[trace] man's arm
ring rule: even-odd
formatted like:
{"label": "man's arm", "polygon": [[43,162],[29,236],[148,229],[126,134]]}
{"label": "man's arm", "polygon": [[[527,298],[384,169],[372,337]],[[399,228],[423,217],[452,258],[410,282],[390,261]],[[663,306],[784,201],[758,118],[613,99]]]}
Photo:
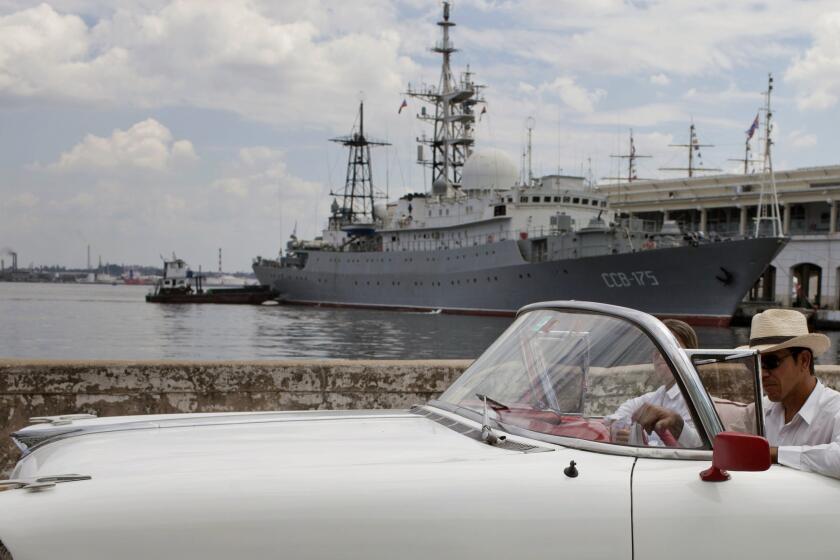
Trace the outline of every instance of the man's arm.
{"label": "man's arm", "polygon": [[667,408],[646,404],[633,413],[633,420],[639,423],[648,433],[667,430],[676,439],[679,446],[685,448],[695,448],[702,447],[703,443],[691,420],[686,420],[677,412]]}
{"label": "man's arm", "polygon": [[836,440],[827,444],[808,446],[783,446],[776,448],[771,448],[771,458],[773,462],[801,470],[840,479],[840,437]]}
{"label": "man's arm", "polygon": [[833,417],[832,440],[826,444],[772,447],[770,451],[773,462],[801,470],[840,479],[840,412]]}

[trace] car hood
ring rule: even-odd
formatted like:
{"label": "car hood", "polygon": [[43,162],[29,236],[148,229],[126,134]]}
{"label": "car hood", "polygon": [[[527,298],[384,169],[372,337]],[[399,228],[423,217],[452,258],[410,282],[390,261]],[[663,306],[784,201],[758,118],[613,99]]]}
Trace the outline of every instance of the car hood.
{"label": "car hood", "polygon": [[[192,476],[230,474],[255,476],[261,473],[274,475],[287,469],[395,464],[410,464],[491,459],[504,452],[428,418],[408,411],[311,411],[290,413],[159,416],[138,421],[136,417],[76,422],[70,427],[58,426],[40,430],[44,440],[55,432],[54,440],[39,444],[15,469],[13,478],[32,478],[70,473],[88,475],[97,480],[105,478],[160,477],[188,474]],[[22,436],[39,431],[36,426],[17,433]],[[462,419],[462,426],[478,425]]]}
{"label": "car hood", "polygon": [[[150,558],[307,558],[425,559],[438,557],[479,558],[521,556],[523,543],[528,543],[528,558],[556,558],[556,542],[544,537],[562,524],[589,543],[583,558],[616,557],[606,547],[618,544],[629,552],[629,475],[633,458],[590,453],[511,436],[501,446],[490,446],[479,439],[480,425],[429,406],[410,412],[334,412],[166,417],[116,422],[104,419],[72,423],[92,432],[38,445],[19,465],[15,474],[22,479],[74,473],[92,478],[62,483],[38,492],[21,488],[0,492],[0,539],[16,560],[44,558],[140,560]],[[602,503],[596,523],[575,514],[574,503]],[[562,472],[574,460],[586,464],[585,474],[573,479]],[[19,433],[32,443],[43,428],[35,427]],[[499,526],[516,538],[494,538]],[[68,425],[45,430],[65,430]]]}

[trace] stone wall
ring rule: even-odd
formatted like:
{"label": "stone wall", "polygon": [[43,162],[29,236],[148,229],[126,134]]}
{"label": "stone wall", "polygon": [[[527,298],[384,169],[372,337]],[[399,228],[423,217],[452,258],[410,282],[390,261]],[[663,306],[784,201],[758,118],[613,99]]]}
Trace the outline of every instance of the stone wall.
{"label": "stone wall", "polygon": [[[8,472],[19,455],[8,435],[26,425],[30,417],[78,413],[94,413],[101,416],[166,413],[323,409],[405,408],[435,398],[453,382],[471,361],[464,360],[438,361],[291,361],[227,362],[149,362],[0,360],[0,476]],[[630,387],[606,387],[593,383],[591,390],[618,403],[641,389]],[[828,385],[840,390],[840,366],[817,366],[817,375]],[[641,382],[642,377],[630,375],[626,379]]]}
{"label": "stone wall", "polygon": [[0,475],[10,470],[19,455],[8,435],[26,425],[30,417],[78,413],[94,413],[100,416],[164,413],[217,412],[267,410],[405,408],[438,396],[466,367],[471,361],[270,361],[248,362],[151,362],[0,360]]}

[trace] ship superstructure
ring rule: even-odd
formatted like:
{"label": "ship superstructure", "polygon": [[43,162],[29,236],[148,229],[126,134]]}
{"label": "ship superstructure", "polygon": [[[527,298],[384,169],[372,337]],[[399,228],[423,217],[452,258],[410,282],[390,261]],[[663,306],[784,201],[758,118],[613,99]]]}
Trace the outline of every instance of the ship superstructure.
{"label": "ship superstructure", "polygon": [[[669,222],[656,229],[636,218],[619,219],[604,195],[581,176],[551,175],[535,178],[530,170],[522,175],[512,160],[499,150],[474,149],[475,108],[485,101],[469,70],[457,80],[453,79],[450,6],[443,2],[442,40],[432,50],[442,55],[442,74],[437,87],[409,87],[408,94],[425,102],[417,116],[433,128],[433,137],[419,137],[418,161],[433,170],[430,188],[382,205],[374,203],[368,146],[373,144],[364,137],[360,109],[359,132],[340,140],[349,150],[348,173],[341,204],[335,198],[327,228],[316,241],[291,240],[280,259],[256,258],[253,268],[261,283],[269,286],[290,303],[509,315],[530,302],[557,299],[579,299],[626,305],[661,315],[684,317],[696,323],[727,324],[738,303],[783,246],[783,238],[741,239],[712,243]],[[354,207],[356,193],[360,193],[365,204]],[[356,169],[362,159],[367,171]]]}

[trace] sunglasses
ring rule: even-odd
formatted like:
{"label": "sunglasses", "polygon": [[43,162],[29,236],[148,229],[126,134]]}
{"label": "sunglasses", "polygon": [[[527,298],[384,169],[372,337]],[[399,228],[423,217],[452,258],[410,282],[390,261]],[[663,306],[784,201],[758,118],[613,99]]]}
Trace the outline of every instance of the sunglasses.
{"label": "sunglasses", "polygon": [[785,358],[786,358],[792,355],[789,353],[780,355],[776,354],[772,354],[764,355],[760,356],[760,361],[762,369],[767,370],[772,370],[778,368]]}

